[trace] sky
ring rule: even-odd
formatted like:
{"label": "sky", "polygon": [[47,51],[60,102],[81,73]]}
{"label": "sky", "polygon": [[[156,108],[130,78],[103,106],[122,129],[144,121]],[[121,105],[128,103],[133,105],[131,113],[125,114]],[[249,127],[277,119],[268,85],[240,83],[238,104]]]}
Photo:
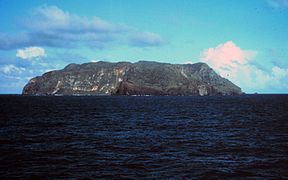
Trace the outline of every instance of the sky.
{"label": "sky", "polygon": [[39,76],[48,71],[60,69],[71,63],[80,63],[103,61],[115,62],[122,61],[136,62],[140,60],[156,61],[177,64],[185,64],[201,62],[205,62],[219,74],[241,87],[245,93],[288,93],[288,0],[147,0],[143,1],[133,0],[7,0],[0,0],[0,94],[13,94],[21,93],[24,86],[32,77]]}

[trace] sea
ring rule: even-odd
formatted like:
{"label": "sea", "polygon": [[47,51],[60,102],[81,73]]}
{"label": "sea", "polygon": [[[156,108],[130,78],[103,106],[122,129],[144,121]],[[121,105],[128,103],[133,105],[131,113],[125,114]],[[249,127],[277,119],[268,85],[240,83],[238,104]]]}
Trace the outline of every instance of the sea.
{"label": "sea", "polygon": [[193,96],[95,96],[34,96],[0,95],[0,179],[208,179],[229,179],[233,178],[268,179],[288,179],[288,95],[267,95],[256,94],[254,95],[228,96],[207,96],[203,97]]}

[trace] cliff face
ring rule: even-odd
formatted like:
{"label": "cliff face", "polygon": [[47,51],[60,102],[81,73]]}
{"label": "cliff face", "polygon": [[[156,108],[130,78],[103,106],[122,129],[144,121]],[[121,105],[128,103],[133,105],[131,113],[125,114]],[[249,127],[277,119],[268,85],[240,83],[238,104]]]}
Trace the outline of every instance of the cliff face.
{"label": "cliff face", "polygon": [[241,89],[228,80],[219,76],[206,63],[186,64],[173,64],[142,61],[135,63],[124,62],[114,63],[103,62],[91,63],[87,63],[79,65],[75,64],[71,64],[67,66],[62,70],[48,72],[38,77],[32,78],[23,90],[23,94],[28,95],[73,95],[77,94],[90,95],[202,95],[234,95],[241,94]]}

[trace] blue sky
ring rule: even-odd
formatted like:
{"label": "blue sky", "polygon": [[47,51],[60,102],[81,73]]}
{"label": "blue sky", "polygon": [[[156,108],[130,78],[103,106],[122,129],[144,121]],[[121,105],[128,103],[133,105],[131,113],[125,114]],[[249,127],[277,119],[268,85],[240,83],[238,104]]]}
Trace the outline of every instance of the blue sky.
{"label": "blue sky", "polygon": [[162,0],[147,0],[143,1],[129,0],[29,0],[25,1],[19,0],[0,0],[0,93],[21,93],[23,87],[32,77],[40,75],[47,71],[64,68],[68,63],[81,63],[97,61],[128,61],[135,62],[141,60],[150,60],[162,62],[185,64],[186,63],[206,62],[218,73],[241,87],[244,92],[275,93],[288,93],[288,0]]}

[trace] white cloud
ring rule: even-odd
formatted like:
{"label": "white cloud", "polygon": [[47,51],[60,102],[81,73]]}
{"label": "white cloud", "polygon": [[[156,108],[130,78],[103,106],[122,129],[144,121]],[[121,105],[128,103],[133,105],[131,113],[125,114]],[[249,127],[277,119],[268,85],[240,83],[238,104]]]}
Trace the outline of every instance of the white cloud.
{"label": "white cloud", "polygon": [[253,59],[257,52],[249,50],[244,50],[237,46],[232,41],[228,41],[227,43],[221,44],[214,48],[209,48],[205,50],[201,53],[201,61],[205,62],[211,66],[218,73],[222,76],[230,80],[234,83],[240,86],[245,91],[251,92],[271,90],[288,91],[288,69],[284,69],[277,66],[271,67],[269,71],[264,71],[259,68],[251,63],[252,58]]}
{"label": "white cloud", "polygon": [[18,49],[16,55],[16,56],[20,58],[25,59],[32,60],[30,59],[38,58],[46,56],[45,51],[46,50],[40,47],[28,47],[23,49]]}
{"label": "white cloud", "polygon": [[183,63],[185,64],[193,64],[193,61],[189,60],[185,62]]}
{"label": "white cloud", "polygon": [[14,65],[10,64],[8,65],[4,65],[1,69],[3,73],[8,74],[15,73],[19,73],[17,74],[21,73],[26,70],[25,68],[21,67],[17,67]]}

